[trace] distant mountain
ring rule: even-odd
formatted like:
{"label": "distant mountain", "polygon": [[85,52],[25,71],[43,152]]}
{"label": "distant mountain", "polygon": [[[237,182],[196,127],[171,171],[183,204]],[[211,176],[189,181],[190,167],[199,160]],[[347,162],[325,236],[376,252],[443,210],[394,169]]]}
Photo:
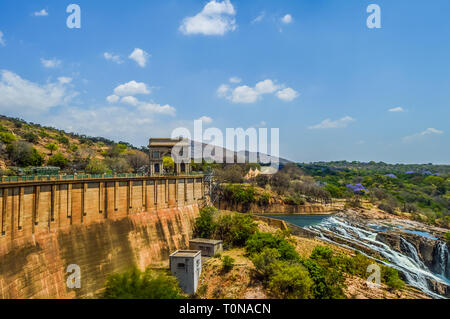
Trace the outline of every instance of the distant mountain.
{"label": "distant mountain", "polygon": [[[233,152],[236,163],[238,159],[245,159],[245,163],[250,163],[249,158],[255,158],[258,160],[255,162],[262,164],[267,163],[265,164],[270,164],[270,162],[274,162],[278,159],[269,155],[258,152],[257,153],[246,151],[239,151],[237,152]],[[216,150],[221,150],[223,155],[223,163],[226,163],[226,159],[227,149],[225,148],[214,146],[206,143],[202,143],[195,141],[191,141],[191,157],[195,159],[196,157],[195,151],[195,147],[201,148],[203,150],[209,145],[216,148]],[[284,165],[288,163],[292,163],[292,161],[279,157],[278,160],[280,165]],[[203,158],[206,160],[210,160],[212,158]],[[211,154],[214,155],[216,154]]]}

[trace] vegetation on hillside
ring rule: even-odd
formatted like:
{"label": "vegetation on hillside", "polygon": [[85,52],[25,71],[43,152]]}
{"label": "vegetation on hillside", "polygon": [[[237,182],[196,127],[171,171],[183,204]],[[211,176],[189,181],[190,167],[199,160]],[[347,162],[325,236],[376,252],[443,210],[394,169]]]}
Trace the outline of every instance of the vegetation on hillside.
{"label": "vegetation on hillside", "polygon": [[99,137],[90,137],[36,124],[26,122],[20,119],[10,118],[0,115],[0,175],[18,175],[29,174],[29,167],[51,166],[60,168],[61,172],[70,174],[77,173],[89,173],[94,174],[143,172],[148,164],[147,148],[137,149],[127,142],[117,142]]}
{"label": "vegetation on hillside", "polygon": [[[333,299],[345,298],[344,290],[346,276],[356,276],[366,279],[368,266],[377,262],[359,253],[349,256],[341,253],[337,254],[328,246],[317,246],[312,253],[309,258],[301,258],[297,252],[290,234],[286,232],[268,233],[258,232],[256,223],[246,214],[219,214],[217,210],[209,207],[201,210],[200,215],[196,220],[194,230],[196,235],[204,234],[207,238],[223,239],[228,247],[244,247],[248,257],[254,265],[254,279],[261,281],[271,297],[276,298],[291,298],[296,299],[300,298]],[[379,264],[381,271],[381,281],[393,290],[403,288],[404,284],[396,270]],[[233,268],[233,261],[224,257],[221,262],[224,273]]]}
{"label": "vegetation on hillside", "polygon": [[137,269],[132,270],[127,272],[114,274],[108,277],[103,297],[105,299],[179,299],[184,298],[176,278],[162,271],[156,271],[148,269],[143,272]]}

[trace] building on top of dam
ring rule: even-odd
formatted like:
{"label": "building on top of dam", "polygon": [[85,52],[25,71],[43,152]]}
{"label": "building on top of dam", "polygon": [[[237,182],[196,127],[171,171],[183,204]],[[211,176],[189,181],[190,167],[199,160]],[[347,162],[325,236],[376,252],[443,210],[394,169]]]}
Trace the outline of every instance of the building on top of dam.
{"label": "building on top of dam", "polygon": [[[180,137],[175,139],[167,138],[151,138],[149,141],[150,172],[150,175],[158,175],[164,173],[163,158],[167,156],[172,157],[172,151],[175,146],[181,147],[180,153],[176,155],[182,157],[190,154],[183,154],[183,152],[187,150],[189,146],[189,141]],[[183,174],[190,173],[190,156],[186,156],[181,162],[175,161],[174,174]]]}

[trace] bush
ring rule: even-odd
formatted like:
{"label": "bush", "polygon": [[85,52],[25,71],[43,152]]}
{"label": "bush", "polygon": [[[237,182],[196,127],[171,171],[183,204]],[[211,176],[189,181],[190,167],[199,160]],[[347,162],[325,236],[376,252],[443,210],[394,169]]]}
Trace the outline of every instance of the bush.
{"label": "bush", "polygon": [[108,169],[105,163],[102,161],[98,159],[92,158],[94,159],[91,159],[85,169],[86,173],[91,174],[104,174],[107,170]]}
{"label": "bush", "polygon": [[39,139],[39,137],[35,134],[32,132],[28,132],[24,134],[23,137],[27,142],[33,143],[37,143]]}
{"label": "bush", "polygon": [[60,143],[64,145],[69,146],[69,140],[66,136],[62,135],[60,135],[56,137],[56,140]]}
{"label": "bush", "polygon": [[260,253],[266,248],[271,248],[275,249],[279,252],[281,260],[295,260],[300,258],[294,247],[285,239],[279,236],[274,235],[269,233],[256,233],[249,238],[246,243],[246,251],[250,254],[255,254]]}
{"label": "bush", "polygon": [[60,153],[58,153],[49,158],[47,163],[49,166],[53,166],[60,167],[61,169],[65,168],[68,164],[69,160],[62,154]]}
{"label": "bush", "polygon": [[399,289],[403,289],[405,285],[405,283],[400,279],[399,274],[397,270],[393,268],[385,266],[382,266],[382,271],[381,269],[382,275],[382,279],[390,289],[395,290]]}
{"label": "bush", "polygon": [[268,282],[268,287],[271,293],[274,297],[286,299],[306,299],[312,297],[312,288],[314,283],[309,276],[308,272],[302,265],[298,264],[291,265],[283,261]]}
{"label": "bush", "polygon": [[31,166],[41,166],[44,161],[44,157],[29,143],[20,141],[16,141],[8,145],[6,149],[10,159],[13,162],[17,165],[22,167]]}
{"label": "bush", "polygon": [[333,268],[327,268],[319,265],[319,263],[312,259],[302,260],[302,263],[308,271],[310,277],[314,284],[312,288],[312,293],[316,299],[341,299],[346,297],[343,291],[344,279],[341,273],[337,270]]}
{"label": "bush", "polygon": [[250,258],[254,265],[257,275],[264,280],[266,280],[274,274],[276,270],[278,260],[281,256],[277,249],[271,248],[265,248],[259,253],[253,254]]}
{"label": "bush", "polygon": [[450,246],[450,232],[447,232],[444,236],[444,238],[448,245],[449,244]]}
{"label": "bush", "polygon": [[194,227],[194,235],[195,237],[206,238],[211,238],[213,234],[214,228],[215,230],[215,225],[213,221],[213,216],[217,211],[218,210],[214,207],[206,207],[200,210],[200,216],[195,220]]}
{"label": "bush", "polygon": [[4,143],[8,144],[13,142],[17,139],[15,135],[9,132],[0,132],[0,140]]}
{"label": "bush", "polygon": [[142,272],[135,268],[134,270],[120,274],[115,274],[108,277],[106,284],[106,288],[103,297],[106,299],[181,299],[183,297],[176,278],[167,274],[152,272],[149,270]]}
{"label": "bush", "polygon": [[233,246],[241,247],[245,245],[247,240],[257,231],[257,225],[254,221],[251,216],[236,213],[232,215],[225,215],[220,217],[214,227],[214,236],[215,238],[223,240],[225,244]]}
{"label": "bush", "polygon": [[269,205],[271,197],[271,195],[269,193],[265,193],[261,195],[258,200],[258,204],[261,206],[265,206]]}
{"label": "bush", "polygon": [[228,256],[224,256],[222,259],[222,268],[223,272],[228,273],[226,272],[232,271],[230,270],[234,267],[234,263],[236,261],[232,258]]}

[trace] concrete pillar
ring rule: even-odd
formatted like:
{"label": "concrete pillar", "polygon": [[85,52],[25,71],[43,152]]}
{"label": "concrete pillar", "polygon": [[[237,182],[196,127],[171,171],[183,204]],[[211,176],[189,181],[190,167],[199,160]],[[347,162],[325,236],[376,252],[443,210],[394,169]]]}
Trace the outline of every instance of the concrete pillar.
{"label": "concrete pillar", "polygon": [[114,211],[117,211],[118,209],[118,181],[115,181],[114,184]]}
{"label": "concrete pillar", "polygon": [[19,192],[19,201],[18,206],[19,204],[18,217],[18,230],[22,230],[23,226],[23,222],[24,216],[23,217],[24,211],[24,207],[23,209],[24,203],[24,187],[20,187]]}
{"label": "concrete pillar", "polygon": [[99,184],[99,204],[98,202],[99,209],[99,213],[102,214],[104,210],[104,197],[103,199],[104,191],[104,184],[105,183],[101,182]]}
{"label": "concrete pillar", "polygon": [[34,214],[34,225],[38,225],[39,223],[39,215],[40,211],[39,211],[40,193],[40,186],[35,186],[35,191]]}
{"label": "concrete pillar", "polygon": [[145,209],[146,212],[148,207],[147,198],[147,193],[146,180],[142,180],[142,205]]}
{"label": "concrete pillar", "polygon": [[168,203],[169,197],[169,181],[167,178],[165,181],[165,203]]}
{"label": "concrete pillar", "polygon": [[1,226],[1,234],[2,236],[6,235],[6,224],[7,208],[8,190],[9,189],[4,188],[3,191],[2,201],[3,199],[2,207]]}
{"label": "concrete pillar", "polygon": [[[67,217],[71,219],[72,219],[72,185],[73,184],[69,183],[67,189]],[[71,223],[72,225],[72,220]]]}
{"label": "concrete pillar", "polygon": [[51,221],[52,223],[55,219],[56,198],[56,185],[52,185],[51,188],[51,196],[50,201],[51,199],[50,211],[49,226]]}

